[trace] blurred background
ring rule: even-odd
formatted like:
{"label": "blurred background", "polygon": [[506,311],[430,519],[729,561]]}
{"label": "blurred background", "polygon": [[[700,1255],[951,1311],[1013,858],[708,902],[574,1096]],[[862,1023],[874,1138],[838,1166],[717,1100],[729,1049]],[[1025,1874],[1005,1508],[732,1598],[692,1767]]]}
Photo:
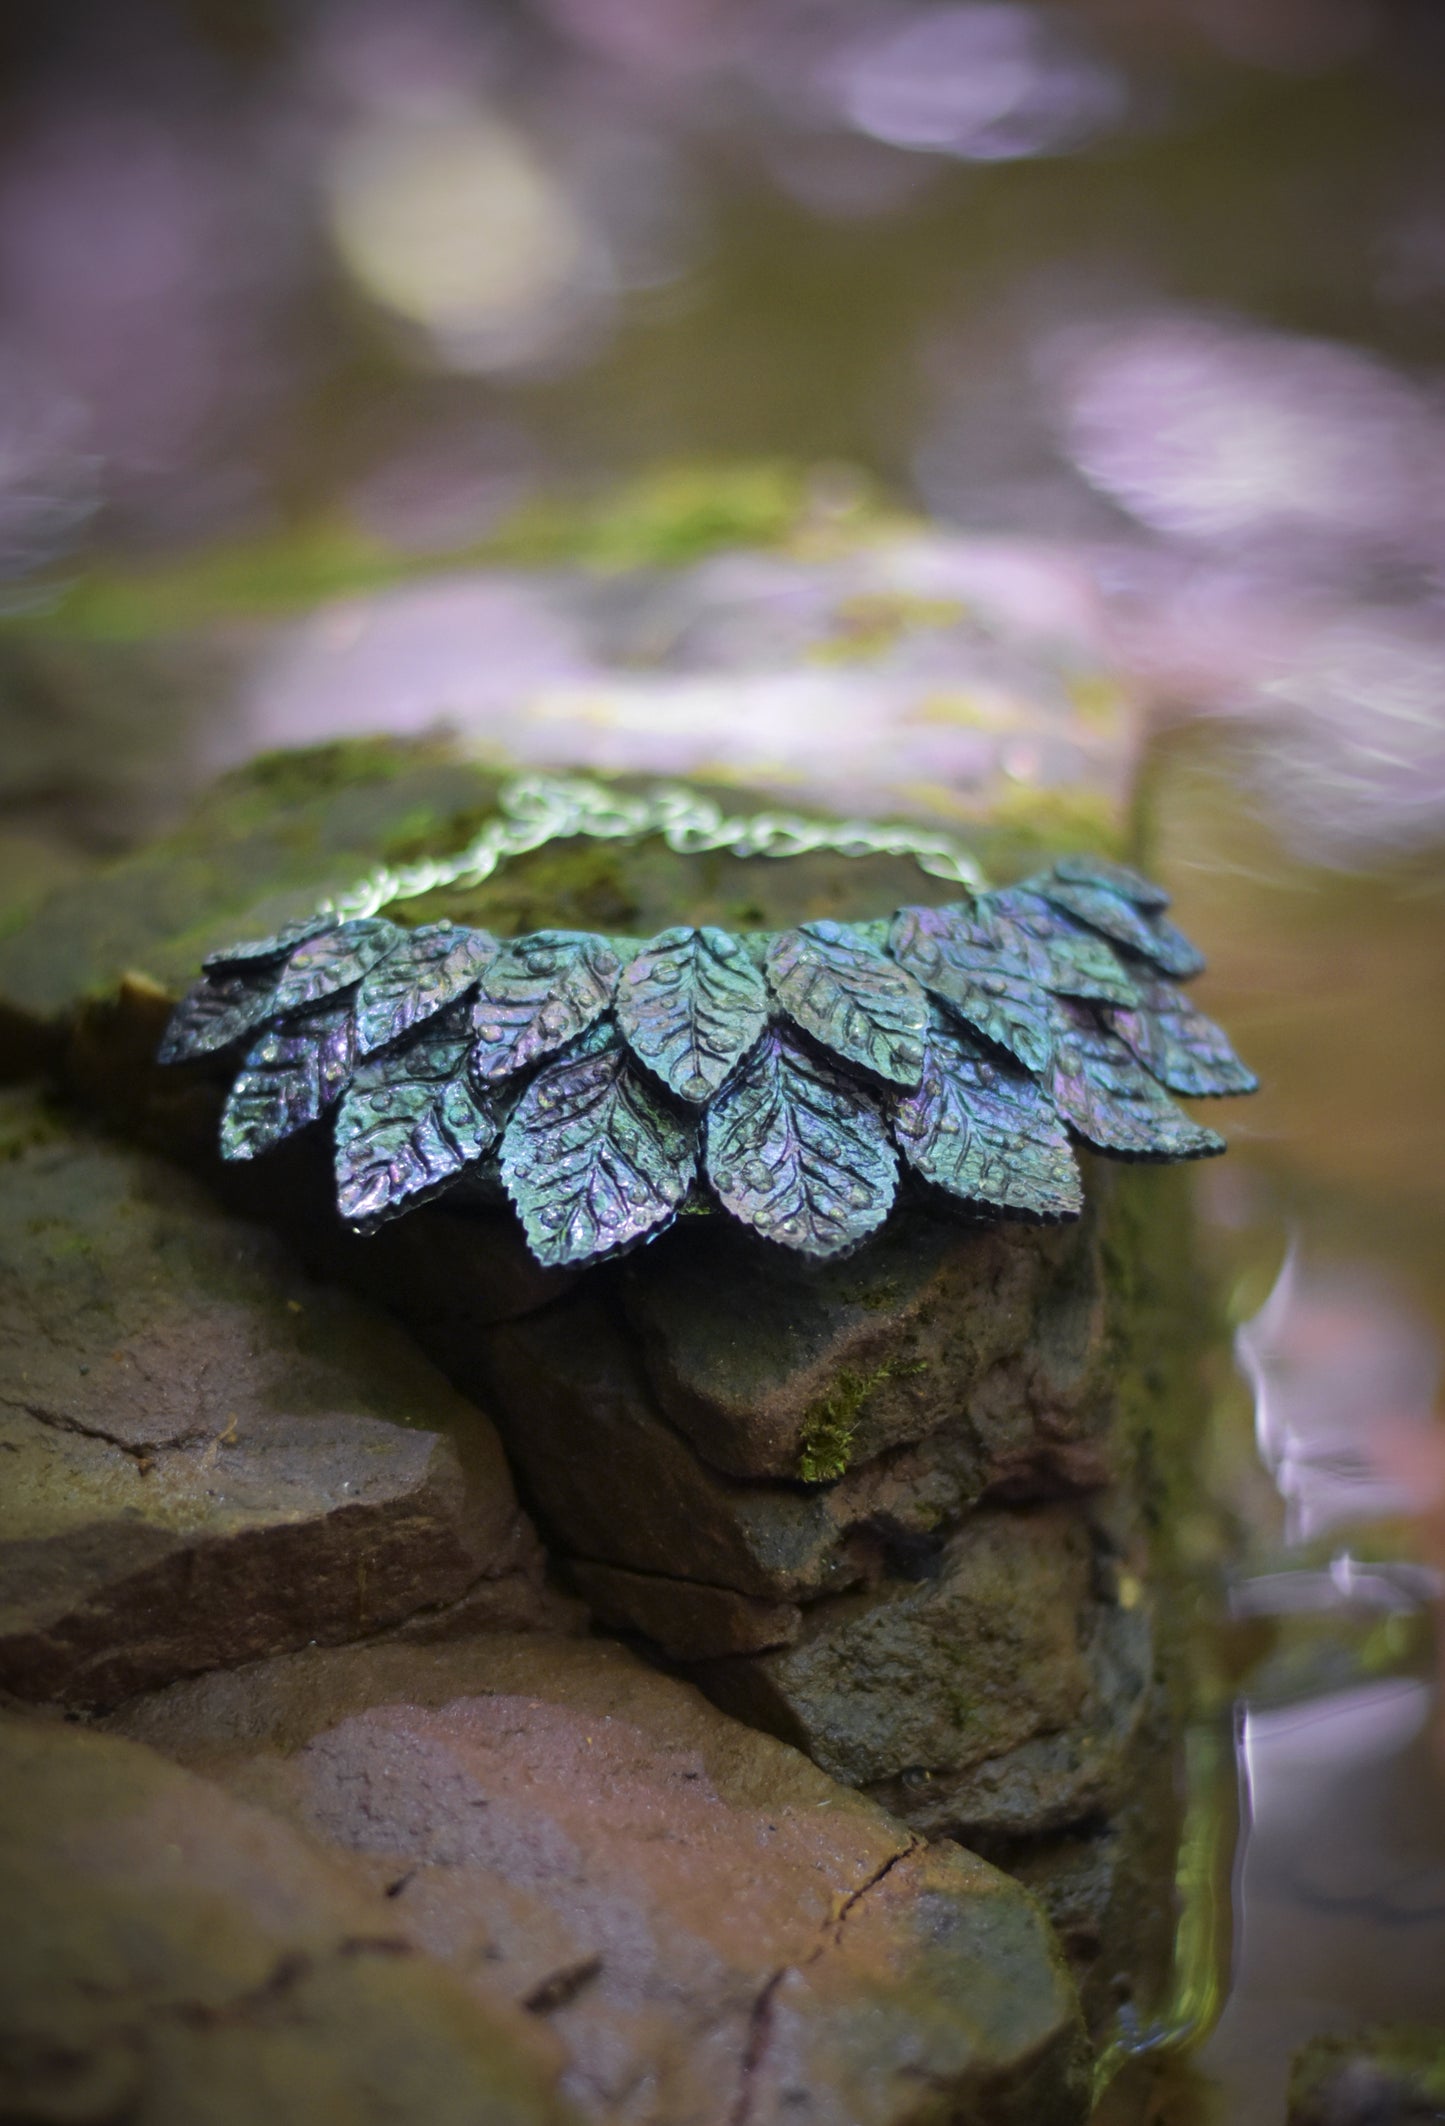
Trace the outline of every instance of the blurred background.
{"label": "blurred background", "polygon": [[[261,748],[448,721],[497,754],[616,767],[717,770],[823,801],[967,814],[959,794],[1056,786],[1031,711],[1054,688],[1094,751],[1090,788],[1144,761],[1153,859],[1213,963],[1204,998],[1266,1080],[1261,1098],[1226,1117],[1235,1152],[1198,1183],[1237,1350],[1219,1377],[1212,1478],[1239,1531],[1217,1660],[1242,1797],[1232,1994],[1162,2117],[1277,2123],[1291,2048],[1380,2016],[1445,2023],[1445,1810],[1432,1617],[1445,1581],[1445,1100],[1445,6],[1430,0],[530,0],[8,0],[0,36],[0,900],[11,910],[167,825],[206,775]],[[883,654],[903,596],[944,682],[965,633],[973,705],[901,720],[887,658],[844,699],[821,688],[815,612],[825,579],[853,650]],[[882,588],[845,558],[858,528],[906,526],[909,563]]]}

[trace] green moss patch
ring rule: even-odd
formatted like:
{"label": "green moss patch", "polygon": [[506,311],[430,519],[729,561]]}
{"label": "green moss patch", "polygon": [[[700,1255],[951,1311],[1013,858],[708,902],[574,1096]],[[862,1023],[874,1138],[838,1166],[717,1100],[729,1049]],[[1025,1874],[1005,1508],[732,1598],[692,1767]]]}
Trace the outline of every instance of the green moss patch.
{"label": "green moss patch", "polygon": [[484,539],[452,549],[421,554],[399,553],[341,518],[318,518],[262,540],[231,541],[161,565],[108,564],[49,587],[49,601],[0,624],[21,631],[61,629],[69,636],[124,641],[203,625],[220,618],[300,611],[328,598],[365,593],[447,568],[502,564],[539,567],[571,564],[611,569],[678,566],[731,547],[777,547],[823,531],[831,542],[859,535],[887,520],[862,483],[845,501],[820,508],[817,478],[808,466],[780,459],[736,462],[685,461],[652,467],[599,496],[557,494],[526,502]]}
{"label": "green moss patch", "polygon": [[849,1468],[860,1415],[868,1396],[886,1380],[916,1376],[926,1370],[926,1362],[888,1362],[867,1373],[841,1372],[827,1394],[811,1405],[805,1416],[797,1472],[802,1481],[819,1483],[840,1479]]}

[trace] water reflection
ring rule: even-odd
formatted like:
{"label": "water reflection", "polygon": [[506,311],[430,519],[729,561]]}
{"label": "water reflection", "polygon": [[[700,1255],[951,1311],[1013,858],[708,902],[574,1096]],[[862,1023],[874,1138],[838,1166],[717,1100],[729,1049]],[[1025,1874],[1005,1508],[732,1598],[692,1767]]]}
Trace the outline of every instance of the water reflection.
{"label": "water reflection", "polygon": [[483,539],[536,492],[542,476],[540,450],[528,432],[518,422],[415,415],[387,423],[372,460],[349,489],[346,507],[356,522],[381,545],[402,554],[445,553]]}
{"label": "water reflection", "polygon": [[1266,7],[1254,0],[1192,0],[1188,13],[1217,47],[1232,58],[1261,68],[1309,72],[1332,67],[1365,51],[1381,26],[1382,8],[1373,0],[1274,0]]}
{"label": "water reflection", "polygon": [[12,354],[0,357],[0,613],[6,609],[5,584],[34,572],[62,551],[97,507],[99,461],[86,444],[88,419],[84,403],[57,386],[44,372]]}
{"label": "water reflection", "polygon": [[437,359],[454,368],[489,371],[587,359],[591,335],[607,315],[612,293],[609,261],[566,188],[520,130],[489,112],[443,111],[422,118],[384,119],[368,124],[336,145],[328,169],[333,228],[342,256],[364,291],[422,330]]}
{"label": "water reflection", "polygon": [[520,27],[499,10],[475,8],[465,0],[412,0],[402,9],[385,0],[315,0],[315,4],[287,14],[280,34],[287,63],[274,87],[286,88],[292,63],[312,105],[330,115],[376,112],[427,114],[448,101],[482,101],[501,90],[513,76],[520,54]]}
{"label": "water reflection", "polygon": [[[335,506],[369,456],[368,430],[399,397],[465,382],[471,418],[495,417],[500,394],[552,392],[544,408],[569,468],[591,474],[682,447],[853,456],[969,524],[997,522],[991,464],[1018,465],[1049,431],[1048,476],[1011,480],[1012,526],[1046,536],[1132,521],[1161,536],[1256,547],[1262,538],[1384,546],[1440,566],[1439,423],[1433,389],[1309,328],[1309,312],[1427,299],[1434,255],[1430,111],[1396,100],[1380,124],[1378,83],[1411,68],[1414,18],[1361,0],[1163,0],[1143,11],[1092,0],[1056,8],[1009,0],[748,0],[741,6],[549,0],[502,12],[459,0],[278,4],[248,42],[227,16],[131,1],[72,9],[64,39],[20,10],[0,184],[0,352],[35,365],[81,406],[110,507],[103,535],[169,540]],[[1092,329],[1066,351],[1029,292],[1067,265],[1062,321]],[[928,349],[941,345],[960,399],[929,408]],[[988,444],[948,472],[950,421]],[[1344,211],[1314,198],[1326,145]],[[837,224],[860,249],[819,253],[817,222]],[[1283,84],[1277,105],[1242,84],[1263,69]],[[1430,362],[1428,304],[1412,331]],[[1253,192],[1279,211],[1250,215]]]}
{"label": "water reflection", "polygon": [[33,370],[86,415],[79,442],[104,469],[106,498],[114,511],[143,515],[153,536],[187,537],[244,514],[260,500],[260,483],[246,448],[262,422],[275,417],[296,373],[275,340],[282,306],[295,291],[299,254],[283,205],[288,189],[284,162],[254,152],[259,143],[241,113],[207,113],[201,93],[158,109],[113,97],[98,85],[52,95],[12,134],[0,159],[0,354]]}
{"label": "water reflection", "polygon": [[1375,2020],[1436,2021],[1445,2011],[1445,1825],[1427,1739],[1432,1697],[1425,1685],[1403,1680],[1374,1683],[1299,1705],[1244,1713],[1240,1749],[1248,1832],[1235,1886],[1240,1928],[1233,1988],[1217,2028],[1198,2056],[1199,2067],[1224,2081],[1229,2126],[1280,2126],[1290,2054],[1312,2037]]}
{"label": "water reflection", "polygon": [[1445,403],[1371,356],[1348,347],[1264,330],[1245,321],[1165,311],[1130,322],[1061,334],[1046,354],[1067,452],[1085,476],[1145,524],[1167,535],[1208,542],[1275,539],[1309,534],[1406,553],[1432,544],[1440,529],[1445,458]]}
{"label": "water reflection", "polygon": [[1115,548],[1108,564],[1125,653],[1156,690],[1238,720],[1257,734],[1256,772],[1272,812],[1304,855],[1342,864],[1438,838],[1445,826],[1445,407],[1438,377],[1417,381],[1356,349],[1264,330],[1241,320],[1163,310],[1127,321],[1056,330],[1041,344],[1037,367],[1068,458],[1094,489],[1157,535],[1154,547]]}
{"label": "water reflection", "polygon": [[891,146],[981,162],[998,162],[1075,149],[1118,121],[1128,105],[1123,76],[1085,50],[1064,20],[1005,0],[973,0],[973,4],[919,8],[904,15],[881,10],[867,28],[829,53],[815,73],[815,93],[820,104],[866,135]]}
{"label": "water reflection", "polygon": [[[1445,2013],[1445,1727],[1436,1669],[1445,1639],[1445,1429],[1439,1418],[1442,1233],[1437,1191],[1438,1072],[1409,1089],[1410,1057],[1438,1045],[1442,1021],[1429,985],[1439,932],[1412,979],[1399,956],[1384,989],[1372,996],[1371,949],[1338,921],[1352,896],[1371,909],[1374,954],[1405,954],[1412,919],[1427,916],[1438,855],[1370,881],[1311,869],[1281,848],[1274,786],[1261,786],[1248,755],[1213,749],[1213,784],[1197,782],[1199,755],[1177,754],[1170,772],[1190,795],[1193,840],[1183,850],[1186,901],[1201,889],[1214,911],[1215,959],[1227,991],[1245,981],[1257,997],[1248,1050],[1272,1087],[1262,1132],[1242,1145],[1202,1197],[1229,1273],[1255,1292],[1236,1329],[1236,1356],[1251,1395],[1237,1422],[1222,1410],[1215,1442],[1219,1488],[1240,1528],[1228,1597],[1243,1671],[1237,1715],[1244,1834],[1235,1869],[1236,1945],[1230,1993],[1217,2027],[1195,2057],[1203,2116],[1224,2126],[1280,2126],[1290,2054],[1310,2037],[1380,2018],[1437,2022]],[[1356,1013],[1405,1071],[1394,1084],[1345,1033]],[[1381,1157],[1382,1131],[1398,1139],[1398,1157]]]}
{"label": "water reflection", "polygon": [[1261,769],[1280,815],[1304,852],[1344,863],[1436,841],[1445,833],[1445,719],[1441,713],[1441,687],[1445,677],[1445,612],[1442,608],[1405,613],[1333,614],[1272,668],[1267,665],[1231,705],[1254,714],[1268,735],[1260,749]]}
{"label": "water reflection", "polygon": [[445,577],[330,606],[276,634],[245,672],[228,716],[212,735],[212,763],[232,762],[265,747],[327,740],[341,732],[425,730],[443,721],[482,751],[548,765],[588,765],[621,772],[719,776],[860,812],[926,811],[977,818],[1021,788],[1050,793],[1056,802],[1120,803],[1139,732],[1135,705],[1102,662],[1098,614],[1086,581],[1063,557],[921,535],[825,559],[723,555],[687,571],[596,580],[503,573]]}
{"label": "water reflection", "polygon": [[1286,1505],[1285,1542],[1300,1545],[1341,1526],[1410,1511],[1415,1490],[1402,1479],[1399,1440],[1432,1433],[1441,1354],[1430,1332],[1372,1264],[1307,1266],[1296,1245],[1265,1305],[1236,1334],[1236,1351],[1254,1392],[1256,1438],[1260,1455]]}

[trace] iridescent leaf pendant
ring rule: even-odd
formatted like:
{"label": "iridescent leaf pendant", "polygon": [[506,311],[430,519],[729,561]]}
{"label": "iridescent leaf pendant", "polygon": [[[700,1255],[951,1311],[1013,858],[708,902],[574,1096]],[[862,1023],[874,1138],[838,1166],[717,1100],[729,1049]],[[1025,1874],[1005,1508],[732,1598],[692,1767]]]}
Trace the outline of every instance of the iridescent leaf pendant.
{"label": "iridescent leaf pendant", "polygon": [[737,1079],[713,1104],[706,1121],[705,1160],[707,1177],[724,1208],[763,1237],[819,1258],[852,1249],[885,1220],[897,1189],[897,1160],[880,1106],[862,1088],[783,1026],[770,1030]]}
{"label": "iridescent leaf pendant", "polygon": [[322,916],[213,955],[173,1015],[159,1054],[173,1064],[244,1053],[221,1120],[222,1157],[247,1160],[334,1111],[335,1185],[340,1216],[364,1232],[475,1175],[499,1177],[534,1256],[549,1267],[596,1262],[657,1236],[684,1206],[720,1210],[768,1242],[822,1260],[854,1249],[888,1218],[903,1175],[978,1214],[1057,1220],[1078,1214],[1083,1195],[1071,1137],[1119,1158],[1170,1160],[1208,1156],[1224,1145],[1169,1098],[1248,1092],[1256,1082],[1223,1035],[1166,977],[1197,971],[1201,958],[1163,914],[1168,898],[1135,871],[1096,857],[1074,857],[1020,885],[855,925],[820,919],[780,934],[738,936],[716,926],[670,928],[645,941],[548,930],[502,943],[468,926]]}
{"label": "iridescent leaf pendant", "polygon": [[670,1221],[689,1192],[697,1167],[697,1130],[694,1118],[679,1114],[653,1092],[614,1033],[600,1027],[570,1054],[548,1064],[530,1083],[508,1123],[500,1153],[502,1178],[536,1259],[548,1268],[601,1259],[650,1235]]}
{"label": "iridescent leaf pendant", "polygon": [[1036,1080],[990,1046],[958,1028],[940,1024],[931,1033],[925,1071],[919,1089],[900,1098],[894,1112],[894,1132],[909,1164],[922,1178],[958,1198],[992,1209],[1052,1221],[1076,1216],[1082,1207],[1082,1181],[1063,1122]]}
{"label": "iridescent leaf pendant", "polygon": [[228,1097],[221,1121],[221,1156],[231,1160],[251,1158],[319,1119],[341,1093],[350,1076],[356,1050],[350,1003],[334,1002],[268,1027],[251,1049]]}
{"label": "iridescent leaf pendant", "polygon": [[369,1229],[437,1191],[492,1149],[500,1133],[494,1105],[474,1088],[466,1065],[473,1038],[466,1006],[454,1006],[424,1023],[409,1039],[361,1062],[342,1100],[335,1124],[335,1165],[338,1211],[350,1224]]}
{"label": "iridescent leaf pendant", "polygon": [[881,1079],[908,1086],[917,1083],[922,1067],[929,1006],[923,990],[910,974],[845,924],[820,920],[782,934],[773,941],[766,956],[767,981],[776,999],[793,1023],[844,1062],[855,1065]]}
{"label": "iridescent leaf pendant", "polygon": [[767,1021],[768,995],[764,980],[742,940],[724,930],[673,928],[650,942],[623,971],[617,990],[617,1020],[625,1039],[639,1061],[680,1098],[700,1106],[715,1094],[760,1037]]}
{"label": "iridescent leaf pendant", "polygon": [[471,1067],[479,1081],[496,1083],[561,1049],[590,1029],[610,1006],[622,963],[609,941],[584,933],[544,931],[513,941],[498,952],[483,971],[473,1012],[475,1038]]}
{"label": "iridescent leaf pendant", "polygon": [[1041,971],[1022,944],[981,913],[954,906],[940,909],[922,907],[901,910],[893,924],[888,946],[894,958],[958,1019],[1009,1052],[1028,1070],[1043,1071],[1050,1061],[1053,1037],[1048,994],[1038,979]]}

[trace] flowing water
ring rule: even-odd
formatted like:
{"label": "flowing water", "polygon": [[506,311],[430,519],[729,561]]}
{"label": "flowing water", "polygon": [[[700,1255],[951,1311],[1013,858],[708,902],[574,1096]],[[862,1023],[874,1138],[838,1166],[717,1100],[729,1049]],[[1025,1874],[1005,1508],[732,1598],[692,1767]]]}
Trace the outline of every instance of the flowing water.
{"label": "flowing water", "polygon": [[204,684],[162,700],[108,668],[104,646],[165,622],[230,649],[263,612],[470,553],[662,462],[712,460],[674,530],[684,552],[771,527],[796,465],[824,511],[892,506],[1072,559],[1096,594],[1109,651],[1156,705],[1148,793],[1157,866],[1212,961],[1203,996],[1265,1081],[1259,1099],[1229,1112],[1232,1155],[1198,1177],[1206,1243],[1232,1315],[1236,1363],[1220,1371],[1208,1474],[1233,1526],[1229,1556],[1201,1557],[1216,1680],[1199,1725],[1203,1821],[1234,1820],[1230,1751],[1238,1783],[1229,1983],[1210,2029],[1154,2090],[1159,2120],[1279,2126],[1289,2052],[1308,2037],[1378,2018],[1445,2022],[1445,1740],[1433,1646],[1445,1579],[1445,1431],[1438,1412],[1445,1283],[1445,15],[1429,0],[1097,0],[1059,8],[949,0],[541,0],[530,10],[443,0],[156,4],[10,9],[0,39],[8,106],[0,173],[0,596],[18,629],[50,616],[46,659],[21,663],[3,701],[5,883],[35,888],[169,818],[216,753]]}
{"label": "flowing water", "polygon": [[1233,1121],[1231,1159],[1200,1178],[1206,1226],[1232,1297],[1238,1377],[1221,1394],[1213,1443],[1216,1488],[1240,1516],[1223,1642],[1234,1635],[1240,1668],[1232,1711],[1242,1830],[1233,1870],[1233,1980],[1215,2028],[1192,2057],[1176,2115],[1263,2125],[1280,2118],[1288,2054],[1310,2037],[1392,2019],[1438,2024],[1445,2013],[1445,1739],[1436,1651],[1445,1584],[1445,1433],[1438,1414],[1445,1297],[1444,1138],[1438,1057],[1445,1012],[1445,866],[1436,850],[1390,851],[1327,870],[1289,851],[1234,744],[1195,729],[1172,749],[1161,779],[1161,841],[1181,905],[1213,943],[1212,996],[1264,1078],[1264,1094]]}

